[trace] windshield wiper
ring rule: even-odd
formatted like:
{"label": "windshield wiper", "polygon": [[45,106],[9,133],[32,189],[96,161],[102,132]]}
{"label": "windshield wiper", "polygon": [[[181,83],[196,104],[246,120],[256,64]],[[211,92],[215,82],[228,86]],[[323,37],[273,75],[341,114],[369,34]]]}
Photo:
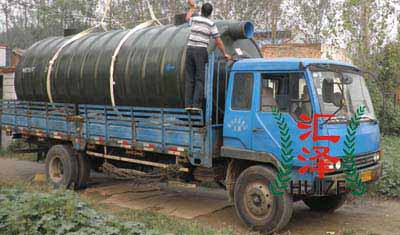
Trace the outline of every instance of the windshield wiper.
{"label": "windshield wiper", "polygon": [[337,118],[335,117],[338,112],[339,114],[339,112],[344,106],[343,102],[342,105],[334,112],[332,116],[325,120],[320,126],[321,127],[322,127],[334,118]]}

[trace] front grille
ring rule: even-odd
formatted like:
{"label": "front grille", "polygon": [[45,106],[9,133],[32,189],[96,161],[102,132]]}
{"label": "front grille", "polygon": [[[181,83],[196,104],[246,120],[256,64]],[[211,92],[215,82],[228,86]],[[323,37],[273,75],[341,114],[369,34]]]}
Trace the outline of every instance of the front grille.
{"label": "front grille", "polygon": [[[374,165],[378,163],[374,161],[374,154],[376,153],[371,153],[369,154],[356,156],[355,158],[356,162],[356,166],[358,170],[366,168]],[[343,173],[343,170],[339,170],[325,174],[328,175],[333,175]]]}
{"label": "front grille", "polygon": [[368,154],[366,155],[356,156],[356,163],[357,169],[362,169],[369,166],[373,165],[377,162],[374,161],[374,154]]}

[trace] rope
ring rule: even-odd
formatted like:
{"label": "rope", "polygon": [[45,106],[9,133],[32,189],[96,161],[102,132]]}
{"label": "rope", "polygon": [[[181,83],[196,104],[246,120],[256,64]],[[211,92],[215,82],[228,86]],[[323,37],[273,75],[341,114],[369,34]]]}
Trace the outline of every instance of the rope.
{"label": "rope", "polygon": [[162,23],[157,19],[155,15],[152,7],[149,1],[147,0],[146,1],[146,2],[148,6],[150,13],[151,19],[156,22],[160,25],[162,25]]}
{"label": "rope", "polygon": [[160,171],[150,172],[148,173],[131,169],[120,168],[116,167],[112,164],[106,161],[107,162],[104,162],[100,169],[102,172],[116,179],[125,179],[133,180],[138,183],[147,184],[152,184],[157,183],[161,181],[166,180],[171,177],[172,177],[177,173],[171,169],[165,169]]}
{"label": "rope", "polygon": [[111,6],[112,0],[107,0],[105,10],[101,19],[100,24],[103,28],[106,32],[107,31],[104,26],[105,22],[104,24],[105,19],[110,11],[111,11]]}
{"label": "rope", "polygon": [[[67,46],[87,35],[100,26],[104,31],[108,31],[107,30],[104,25],[105,18],[110,10],[110,7],[112,0],[108,0],[103,16],[99,24],[80,33],[74,36],[63,44],[57,51],[49,62],[46,81],[46,85],[48,98],[50,103],[53,103],[53,99],[51,89],[51,75],[54,63],[58,58],[62,50]],[[142,29],[151,26],[155,22],[162,26],[160,21],[156,17],[154,13],[153,9],[149,1],[146,0],[150,13],[152,20],[147,21],[138,25],[129,31],[122,39],[115,50],[112,59],[110,67],[110,93],[112,106],[115,106],[114,89],[115,83],[113,73],[114,75],[114,68],[117,57],[123,45],[132,34]]]}
{"label": "rope", "polygon": [[49,63],[46,80],[46,85],[48,98],[50,103],[53,103],[53,99],[51,91],[51,74],[55,61],[58,59],[59,55],[64,48],[72,43],[85,36],[92,32],[93,32],[93,30],[99,27],[101,27],[104,31],[108,31],[107,30],[104,25],[104,21],[107,15],[110,10],[110,5],[112,0],[108,0],[107,3],[106,7],[101,20],[99,24],[95,25],[95,26],[83,31],[78,34],[74,35],[72,38],[67,41],[60,47],[52,58],[49,62]]}

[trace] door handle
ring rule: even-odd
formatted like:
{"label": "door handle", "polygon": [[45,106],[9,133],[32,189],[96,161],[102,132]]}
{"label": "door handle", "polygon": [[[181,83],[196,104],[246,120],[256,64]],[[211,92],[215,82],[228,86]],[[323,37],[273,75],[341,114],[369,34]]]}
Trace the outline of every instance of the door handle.
{"label": "door handle", "polygon": [[262,128],[255,128],[252,130],[254,133],[258,132],[262,132],[265,130]]}

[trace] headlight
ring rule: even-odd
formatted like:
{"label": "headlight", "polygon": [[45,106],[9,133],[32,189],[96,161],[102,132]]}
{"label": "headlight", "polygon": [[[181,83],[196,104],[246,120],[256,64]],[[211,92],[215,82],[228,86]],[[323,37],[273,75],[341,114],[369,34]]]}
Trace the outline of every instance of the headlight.
{"label": "headlight", "polygon": [[335,169],[337,170],[341,169],[341,160],[339,160],[335,165]]}
{"label": "headlight", "polygon": [[328,165],[328,169],[332,170],[336,170],[334,169],[339,170],[341,167],[341,160],[340,160],[336,163],[332,163]]}
{"label": "headlight", "polygon": [[374,154],[373,158],[375,162],[379,161],[380,159],[380,152],[378,152]]}

